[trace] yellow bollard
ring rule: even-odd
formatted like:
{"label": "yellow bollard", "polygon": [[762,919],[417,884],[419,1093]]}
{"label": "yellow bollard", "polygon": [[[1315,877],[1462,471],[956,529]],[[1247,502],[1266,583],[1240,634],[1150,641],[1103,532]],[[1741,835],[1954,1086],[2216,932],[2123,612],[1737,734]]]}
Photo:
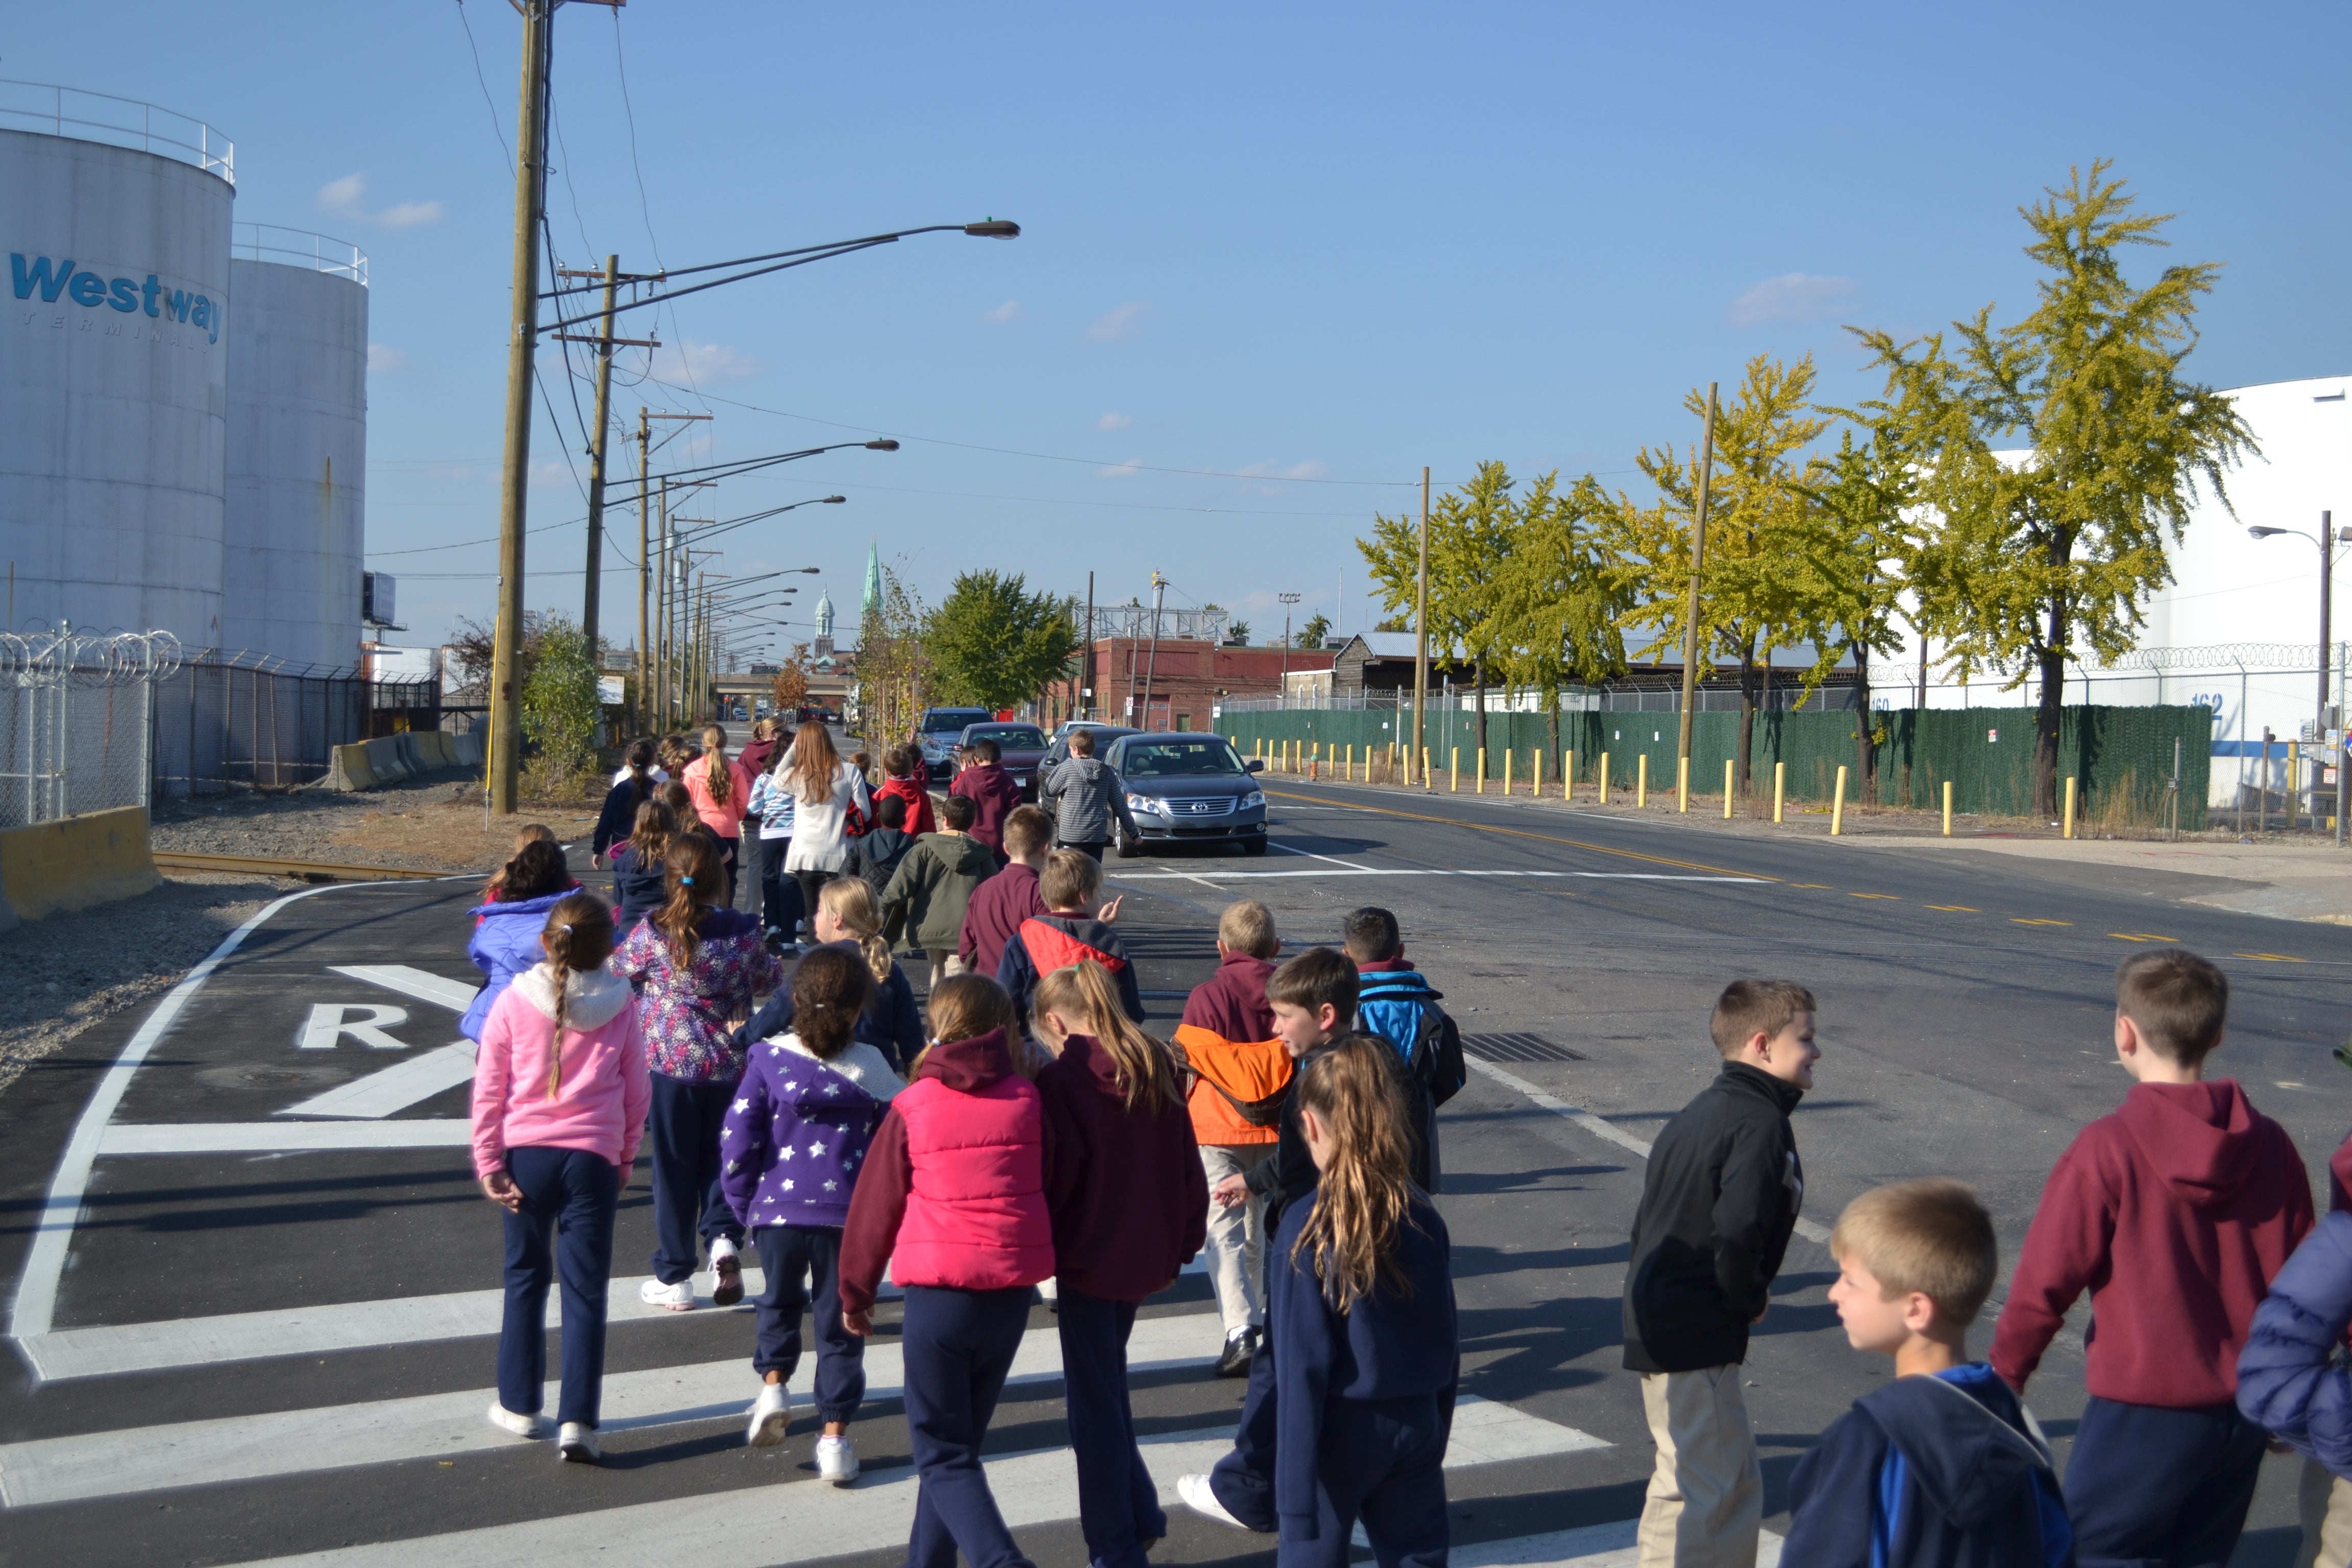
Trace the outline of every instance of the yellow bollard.
{"label": "yellow bollard", "polygon": [[1575,773],[1575,752],[1573,749],[1569,749],[1564,752],[1562,780],[1563,802],[1572,800],[1573,784]]}
{"label": "yellow bollard", "polygon": [[1421,749],[1421,784],[1425,792],[1431,789],[1432,749],[1425,746]]}
{"label": "yellow bollard", "polygon": [[1773,803],[1773,821],[1777,824],[1782,824],[1785,773],[1785,763],[1776,762],[1774,765]]}
{"label": "yellow bollard", "polygon": [[1942,837],[1952,837],[1953,784],[1948,779],[1942,785]]}
{"label": "yellow bollard", "polygon": [[1597,803],[1604,805],[1608,804],[1609,791],[1610,754],[1604,751],[1599,755]]}
{"label": "yellow bollard", "polygon": [[1724,773],[1724,795],[1723,820],[1731,820],[1733,816],[1735,766],[1733,759],[1726,759]]}
{"label": "yellow bollard", "polygon": [[1459,773],[1459,755],[1460,748],[1456,746],[1449,749],[1449,793],[1458,793]]}
{"label": "yellow bollard", "polygon": [[1849,769],[1842,764],[1838,770],[1835,783],[1831,829],[1831,836],[1841,836],[1843,806]]}
{"label": "yellow bollard", "polygon": [[1346,747],[1344,754],[1342,782],[1353,782],[1353,743],[1349,743]]}
{"label": "yellow bollard", "polygon": [[1486,750],[1484,746],[1476,747],[1475,793],[1483,795],[1486,774]]}
{"label": "yellow bollard", "polygon": [[2062,837],[2069,839],[2074,838],[2077,793],[2077,778],[2070,775],[2065,782]]}
{"label": "yellow bollard", "polygon": [[1538,799],[1541,795],[1544,752],[1539,747],[1535,753],[1533,774],[1531,784],[1531,795]]}
{"label": "yellow bollard", "polygon": [[1505,766],[1502,791],[1506,798],[1513,794],[1513,766],[1515,759],[1515,752],[1507,749],[1505,753]]}
{"label": "yellow bollard", "polygon": [[1636,808],[1646,808],[1647,771],[1647,752],[1637,754]]}
{"label": "yellow bollard", "polygon": [[1688,814],[1689,757],[1685,754],[1678,757],[1677,795],[1677,811],[1683,814]]}

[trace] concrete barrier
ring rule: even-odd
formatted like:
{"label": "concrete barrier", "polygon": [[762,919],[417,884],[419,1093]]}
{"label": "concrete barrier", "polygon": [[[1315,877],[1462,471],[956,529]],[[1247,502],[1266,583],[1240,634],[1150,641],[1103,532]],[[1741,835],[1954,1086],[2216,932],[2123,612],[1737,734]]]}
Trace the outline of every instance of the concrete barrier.
{"label": "concrete barrier", "polygon": [[339,791],[368,790],[445,768],[479,768],[483,760],[481,737],[472,734],[421,730],[333,748],[326,787]]}
{"label": "concrete barrier", "polygon": [[352,742],[332,748],[327,787],[338,791],[359,791],[375,787],[377,781],[369,763],[366,742]]}
{"label": "concrete barrier", "polygon": [[465,731],[450,736],[457,764],[467,767],[479,767],[484,764],[485,757],[482,737],[478,733]]}
{"label": "concrete barrier", "polygon": [[397,737],[387,736],[371,740],[365,743],[370,768],[379,784],[396,782],[408,776],[411,771],[402,758]]}
{"label": "concrete barrier", "polygon": [[439,769],[457,765],[449,742],[449,737],[446,731],[436,731],[416,732],[415,740],[425,768]]}
{"label": "concrete barrier", "polygon": [[152,862],[146,807],[125,807],[0,832],[0,928],[142,894],[160,885],[161,878]]}

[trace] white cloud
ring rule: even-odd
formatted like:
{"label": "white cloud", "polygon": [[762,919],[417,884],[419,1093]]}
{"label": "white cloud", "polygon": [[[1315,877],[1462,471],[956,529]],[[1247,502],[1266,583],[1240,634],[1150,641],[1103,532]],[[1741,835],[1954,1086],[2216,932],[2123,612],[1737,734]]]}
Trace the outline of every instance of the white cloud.
{"label": "white cloud", "polygon": [[1097,317],[1087,329],[1086,335],[1090,341],[1107,343],[1130,342],[1140,336],[1145,320],[1158,313],[1156,307],[1149,300],[1135,300],[1121,304]]}
{"label": "white cloud", "polygon": [[1783,322],[1799,323],[1819,321],[1838,314],[1841,302],[1859,297],[1862,286],[1853,278],[1839,276],[1815,276],[1794,272],[1759,281],[1735,299],[1726,308],[1726,320],[1734,326],[1748,327]]}
{"label": "white cloud", "polygon": [[1008,299],[998,306],[982,314],[978,320],[984,324],[1004,324],[1026,319],[1027,312],[1018,300]]}
{"label": "white cloud", "polygon": [[728,345],[700,342],[690,337],[667,343],[653,353],[652,370],[657,379],[691,385],[715,382],[722,383],[745,381],[765,368],[763,363]]}
{"label": "white cloud", "polygon": [[1098,430],[1109,432],[1122,431],[1132,427],[1134,421],[1132,417],[1122,413],[1114,411],[1104,413],[1097,421],[1096,426]]}
{"label": "white cloud", "polygon": [[1097,478],[1121,479],[1132,477],[1140,471],[1142,466],[1139,458],[1118,464],[1104,467],[1097,470]]}
{"label": "white cloud", "polygon": [[392,229],[400,229],[437,222],[443,216],[443,204],[437,201],[403,201],[372,213],[364,204],[369,176],[363,172],[356,172],[326,183],[317,193],[314,201],[320,209],[334,216]]}
{"label": "white cloud", "polygon": [[367,369],[371,374],[395,372],[407,368],[410,360],[404,351],[384,343],[372,342],[368,345]]}
{"label": "white cloud", "polygon": [[1308,460],[1283,468],[1269,462],[1260,462],[1234,470],[1242,476],[1297,480],[1309,480],[1326,478],[1331,473],[1328,466],[1319,461]]}

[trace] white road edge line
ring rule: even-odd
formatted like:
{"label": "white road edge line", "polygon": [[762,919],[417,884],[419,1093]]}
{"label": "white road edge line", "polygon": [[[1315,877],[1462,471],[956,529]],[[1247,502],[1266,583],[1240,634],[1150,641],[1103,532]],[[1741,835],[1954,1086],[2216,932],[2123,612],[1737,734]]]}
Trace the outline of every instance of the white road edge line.
{"label": "white road edge line", "polygon": [[1340,859],[1335,857],[1305,851],[1268,838],[1269,849],[1324,861],[1350,869],[1361,871],[1375,871],[1379,868]]}
{"label": "white road edge line", "polygon": [[402,883],[341,883],[299,890],[268,903],[227,936],[164,996],[130,1039],[92,1093],[61,1155],[46,1200],[33,1220],[34,1234],[10,1308],[10,1335],[18,1342],[50,1331],[71,1237],[88,1193],[91,1171],[104,1132],[137,1070],[216,969],[237,950],[254,931],[292,902],[328,892],[403,887]]}
{"label": "white road edge line", "polygon": [[[1465,1064],[1473,1070],[1524,1096],[1538,1107],[1575,1123],[1595,1135],[1648,1160],[1654,1144],[1617,1127],[1587,1110],[1569,1104],[1515,1074],[1475,1057],[1465,1055]],[[1831,1233],[1827,1227],[1800,1216],[1794,1226],[1796,1233],[1817,1244],[1827,1246]]]}
{"label": "white road edge line", "polygon": [[1323,870],[1202,872],[1132,872],[1115,868],[1107,873],[1109,880],[1239,880],[1317,878],[1381,877],[1497,878],[1550,879],[1591,879],[1768,885],[1769,879],[1739,875],[1573,871],[1558,870],[1405,868],[1401,868]]}

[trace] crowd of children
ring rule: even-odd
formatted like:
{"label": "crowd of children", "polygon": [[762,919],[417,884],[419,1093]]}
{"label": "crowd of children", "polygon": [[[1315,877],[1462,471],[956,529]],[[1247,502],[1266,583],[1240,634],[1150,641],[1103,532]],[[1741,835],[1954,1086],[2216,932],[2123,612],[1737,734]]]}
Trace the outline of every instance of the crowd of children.
{"label": "crowd of children", "polygon": [[[981,779],[933,808],[906,747],[889,752],[880,792],[812,725],[750,778],[714,733],[690,756],[634,747],[597,826],[620,910],[578,889],[550,835],[527,833],[475,916],[475,1169],[506,1224],[507,1299],[494,1424],[539,1436],[546,1294],[564,1293],[559,1451],[593,1460],[614,1205],[648,1142],[657,1241],[645,1300],[686,1310],[706,1255],[719,1305],[743,1298],[742,1247],[761,1260],[749,1443],[783,1441],[805,1314],[814,1315],[818,1475],[850,1485],[866,1339],[884,1271],[903,1293],[903,1385],[919,1491],[907,1561],[922,1568],[1026,1563],[989,1493],[979,1453],[1039,1288],[1054,1291],[1084,1536],[1097,1568],[1137,1568],[1167,1525],[1137,1443],[1124,1356],[1137,1309],[1205,1247],[1223,1337],[1216,1373],[1249,1378],[1231,1452],[1176,1490],[1200,1514],[1274,1538],[1284,1564],[1344,1564],[1358,1526],[1381,1564],[1446,1561],[1444,1459],[1459,1371],[1436,1115],[1466,1078],[1459,1034],[1385,909],[1347,914],[1341,944],[1292,956],[1255,900],[1222,911],[1216,972],[1192,993],[1172,1042],[1152,1037],[1092,846],[1054,850],[1054,820]],[[2226,1029],[2227,978],[2189,952],[2139,952],[2118,969],[2113,1044],[2134,1084],[2116,1111],[2085,1126],[2050,1173],[1981,1362],[1967,1347],[2000,1271],[1993,1220],[1965,1184],[1924,1178],[1864,1192],[1836,1220],[1831,1301],[1853,1348],[1891,1358],[1895,1374],[1822,1434],[1792,1472],[1783,1562],[1808,1564],[2224,1564],[2237,1544],[2266,1449],[2300,1451],[2306,1563],[2352,1564],[2352,1142],[2339,1152],[2324,1221],[2289,1135],[2205,1064]],[[1739,980],[1724,989],[1708,1025],[1721,1071],[1656,1137],[1626,1251],[1622,1347],[1656,1449],[1633,1556],[1644,1567],[1755,1563],[1767,1497],[1742,1375],[1806,1196],[1792,1118],[1819,1062],[1813,994],[1790,981]],[[2085,1405],[2063,1473],[2022,1396],[2069,1310],[2089,1295]],[[761,916],[732,910],[730,839],[753,817],[768,844]],[[891,952],[905,938],[931,961],[927,1011]],[[784,963],[803,908],[814,946]]]}

